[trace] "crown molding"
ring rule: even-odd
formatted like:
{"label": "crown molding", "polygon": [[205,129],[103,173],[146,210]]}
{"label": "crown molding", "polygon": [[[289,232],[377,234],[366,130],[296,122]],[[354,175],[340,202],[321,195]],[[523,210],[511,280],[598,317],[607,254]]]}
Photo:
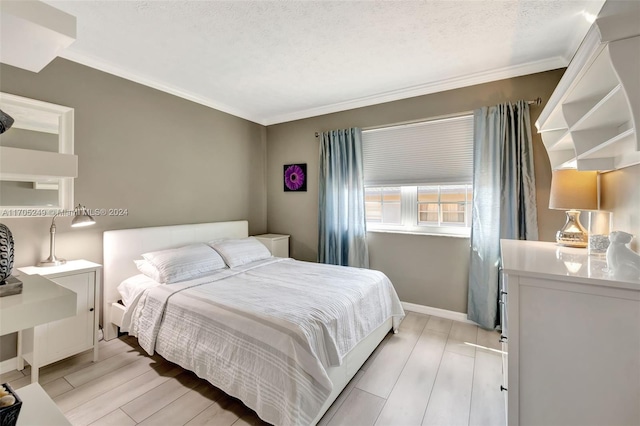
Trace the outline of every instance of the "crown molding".
{"label": "crown molding", "polygon": [[265,120],[260,119],[238,109],[188,91],[183,89],[171,86],[157,80],[120,68],[109,63],[93,57],[68,50],[66,50],[58,55],[65,59],[120,77],[170,94],[185,99],[217,110],[258,124],[265,125]]}
{"label": "crown molding", "polygon": [[265,118],[266,125],[272,125],[302,119],[378,104],[425,95],[510,78],[567,67],[568,59],[561,56],[557,56],[548,59],[477,73],[397,90],[361,98],[310,109]]}
{"label": "crown molding", "polygon": [[363,107],[454,89],[561,68],[566,67],[569,61],[565,58],[558,56],[547,59],[485,72],[481,72],[383,93],[309,109],[267,117],[258,117],[241,110],[213,100],[118,67],[102,60],[72,51],[67,50],[58,55],[69,60],[147,86],[244,119],[266,126],[333,113]]}

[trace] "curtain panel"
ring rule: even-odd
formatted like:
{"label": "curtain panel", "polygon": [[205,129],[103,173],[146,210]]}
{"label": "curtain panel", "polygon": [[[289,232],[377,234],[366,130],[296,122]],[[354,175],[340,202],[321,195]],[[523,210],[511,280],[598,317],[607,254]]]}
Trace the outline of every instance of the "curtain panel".
{"label": "curtain panel", "polygon": [[500,322],[498,313],[500,252],[500,239],[538,240],[536,196],[529,105],[523,100],[514,104],[508,103],[474,110],[474,163],[470,267],[469,274],[468,317],[487,329],[494,329]]}
{"label": "curtain panel", "polygon": [[365,268],[369,268],[369,260],[366,236],[362,135],[361,129],[352,128],[325,132],[320,135],[319,187],[319,218],[318,261],[324,263]]}

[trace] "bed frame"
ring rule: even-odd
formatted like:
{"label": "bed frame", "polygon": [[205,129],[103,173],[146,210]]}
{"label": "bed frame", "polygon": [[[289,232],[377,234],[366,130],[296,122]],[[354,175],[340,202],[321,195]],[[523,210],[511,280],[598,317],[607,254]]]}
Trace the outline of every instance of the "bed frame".
{"label": "bed frame", "polygon": [[[118,336],[118,327],[122,325],[124,307],[117,301],[121,298],[116,287],[125,279],[139,273],[133,261],[141,258],[142,254],[151,251],[172,248],[198,242],[206,242],[221,238],[242,238],[248,236],[248,221],[232,221],[230,222],[221,222],[108,231],[104,232],[103,246],[104,250],[103,311],[103,327],[105,340],[110,340]],[[347,354],[342,365],[338,367],[330,367],[327,372],[333,384],[333,390],[313,424],[317,423],[371,354],[392,328],[392,320],[389,319],[364,339]]]}

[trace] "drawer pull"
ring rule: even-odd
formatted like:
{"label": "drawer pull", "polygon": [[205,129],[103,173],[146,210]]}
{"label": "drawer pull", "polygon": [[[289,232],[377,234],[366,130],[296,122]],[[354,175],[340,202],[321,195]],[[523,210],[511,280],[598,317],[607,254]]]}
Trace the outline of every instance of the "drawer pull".
{"label": "drawer pull", "polygon": [[500,343],[504,343],[508,340],[507,336],[501,335],[500,339],[499,340]]}
{"label": "drawer pull", "polygon": [[501,385],[500,388],[501,391],[508,391],[508,389]]}
{"label": "drawer pull", "polygon": [[94,311],[94,308],[90,308],[89,311],[92,312]]}
{"label": "drawer pull", "polygon": [[500,294],[501,295],[506,295],[509,294],[505,291],[502,291],[501,289]]}

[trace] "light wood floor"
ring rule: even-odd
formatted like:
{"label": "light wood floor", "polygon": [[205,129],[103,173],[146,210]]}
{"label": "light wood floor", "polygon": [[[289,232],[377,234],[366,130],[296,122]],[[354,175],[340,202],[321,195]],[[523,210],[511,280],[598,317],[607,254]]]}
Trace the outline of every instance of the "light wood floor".
{"label": "light wood floor", "polygon": [[[382,425],[404,426],[421,425],[479,425],[488,426],[504,424],[504,400],[499,388],[501,383],[501,358],[498,352],[469,346],[466,342],[498,350],[498,334],[480,329],[474,325],[409,312],[398,332],[387,336],[321,420],[320,425],[347,425],[351,426]],[[148,357],[133,338],[123,337],[100,343],[99,363],[91,363],[92,353],[83,353],[43,368],[40,373],[40,383],[74,425],[205,425],[260,425],[264,424],[250,409],[193,374],[156,356]],[[8,382],[16,389],[29,384],[29,368],[22,371],[13,371],[0,376],[0,383]]]}

